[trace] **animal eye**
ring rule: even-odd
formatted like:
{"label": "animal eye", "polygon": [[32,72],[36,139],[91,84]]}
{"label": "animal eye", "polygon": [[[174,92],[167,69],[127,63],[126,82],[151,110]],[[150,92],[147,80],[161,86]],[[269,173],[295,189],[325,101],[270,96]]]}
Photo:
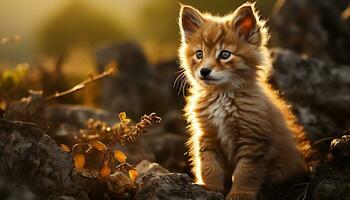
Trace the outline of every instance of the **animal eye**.
{"label": "animal eye", "polygon": [[203,57],[203,51],[201,50],[197,50],[195,54],[197,59],[202,59]]}
{"label": "animal eye", "polygon": [[232,53],[226,50],[224,50],[220,52],[218,57],[223,60],[227,60],[229,58],[231,58],[229,57],[233,54]]}

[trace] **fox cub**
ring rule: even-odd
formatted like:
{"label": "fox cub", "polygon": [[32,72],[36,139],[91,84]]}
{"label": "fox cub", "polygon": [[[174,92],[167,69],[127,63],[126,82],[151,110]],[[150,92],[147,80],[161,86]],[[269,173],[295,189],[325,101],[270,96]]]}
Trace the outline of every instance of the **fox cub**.
{"label": "fox cub", "polygon": [[270,88],[266,81],[271,64],[269,53],[266,47],[269,35],[264,21],[259,18],[253,4],[245,3],[231,14],[221,17],[204,14],[192,7],[183,5],[181,7],[179,23],[182,38],[179,56],[184,73],[190,84],[189,93],[186,99],[185,115],[188,121],[191,136],[188,142],[193,172],[197,183],[210,190],[227,193],[226,199],[253,200],[259,198],[259,192],[264,188],[275,187],[294,176],[303,173],[305,165],[302,151],[307,151],[308,145],[303,138],[303,130],[295,124],[294,118],[285,102],[279,98],[277,93]]}

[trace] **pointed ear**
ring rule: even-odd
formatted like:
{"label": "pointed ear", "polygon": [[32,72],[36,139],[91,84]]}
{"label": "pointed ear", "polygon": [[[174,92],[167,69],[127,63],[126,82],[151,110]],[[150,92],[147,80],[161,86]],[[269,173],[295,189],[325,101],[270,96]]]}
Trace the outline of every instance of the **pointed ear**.
{"label": "pointed ear", "polygon": [[180,15],[179,20],[181,32],[187,39],[189,37],[194,33],[203,25],[204,19],[202,16],[202,14],[196,9],[190,6],[185,5],[181,5]]}
{"label": "pointed ear", "polygon": [[260,32],[259,21],[259,20],[255,13],[254,4],[249,3],[249,4],[246,3],[241,6],[234,12],[233,19],[233,27],[236,31],[239,36],[239,37],[243,38],[248,42],[253,44],[260,45],[262,37]]}

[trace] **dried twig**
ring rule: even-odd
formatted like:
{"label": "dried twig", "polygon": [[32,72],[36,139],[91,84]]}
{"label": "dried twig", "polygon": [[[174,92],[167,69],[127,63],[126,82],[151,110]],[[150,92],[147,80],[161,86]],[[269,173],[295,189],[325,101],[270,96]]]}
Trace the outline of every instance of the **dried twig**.
{"label": "dried twig", "polygon": [[46,97],[46,100],[50,100],[55,98],[64,96],[75,92],[80,90],[84,88],[88,85],[96,81],[111,75],[112,75],[114,71],[112,68],[105,71],[100,74],[94,76],[90,76],[89,79],[82,82],[70,89],[62,92],[57,92],[54,94],[50,96]]}
{"label": "dried twig", "polygon": [[326,138],[322,138],[314,142],[313,145],[315,146],[323,142],[332,140],[336,138],[337,137],[324,137]]}

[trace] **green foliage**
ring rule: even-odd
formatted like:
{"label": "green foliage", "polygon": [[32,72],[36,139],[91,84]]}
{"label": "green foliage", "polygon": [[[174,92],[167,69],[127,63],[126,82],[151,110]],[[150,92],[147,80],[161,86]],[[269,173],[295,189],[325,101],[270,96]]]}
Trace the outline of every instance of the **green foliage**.
{"label": "green foliage", "polygon": [[13,69],[3,70],[5,71],[0,72],[0,99],[2,99],[2,101],[6,101],[12,98],[15,98],[27,92],[24,86],[25,78],[27,74],[29,68],[28,64],[19,64]]}
{"label": "green foliage", "polygon": [[111,41],[119,40],[124,34],[121,27],[112,19],[107,15],[88,5],[82,1],[73,1],[70,5],[53,17],[43,26],[39,34],[39,39],[41,44],[41,48],[45,53],[54,54],[65,54],[69,48],[79,45],[93,45],[100,42],[113,40]]}

